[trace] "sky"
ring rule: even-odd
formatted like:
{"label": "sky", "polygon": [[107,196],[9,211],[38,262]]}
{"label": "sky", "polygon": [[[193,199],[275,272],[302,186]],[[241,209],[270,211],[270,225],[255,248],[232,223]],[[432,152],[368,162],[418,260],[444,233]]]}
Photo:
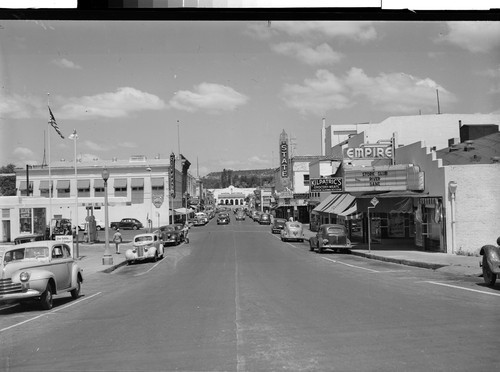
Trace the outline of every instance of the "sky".
{"label": "sky", "polygon": [[[67,137],[77,130],[77,158],[126,159],[133,155],[167,158],[172,153],[182,153],[192,164],[190,173],[201,176],[224,169],[262,169],[278,166],[278,140],[283,129],[293,140],[293,155],[320,155],[322,118],[327,125],[378,122],[392,116],[437,114],[437,93],[441,113],[474,114],[500,113],[500,22],[474,21],[361,21],[84,21],[0,20],[0,166],[13,163],[20,167],[41,163],[49,134],[51,161],[74,158],[74,142]],[[48,126],[48,104],[65,139]]]}

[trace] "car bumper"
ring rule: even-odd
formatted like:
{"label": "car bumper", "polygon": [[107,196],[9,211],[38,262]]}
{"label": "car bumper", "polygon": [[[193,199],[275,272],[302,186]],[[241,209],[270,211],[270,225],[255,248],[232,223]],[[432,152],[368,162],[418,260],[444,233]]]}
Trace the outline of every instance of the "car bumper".
{"label": "car bumper", "polygon": [[329,244],[325,245],[320,246],[324,249],[350,249],[353,247],[350,245],[340,245]]}
{"label": "car bumper", "polygon": [[0,302],[7,301],[17,301],[22,300],[31,299],[42,296],[42,292],[39,291],[34,289],[28,289],[26,290],[21,291],[23,292],[18,292],[0,295]]}

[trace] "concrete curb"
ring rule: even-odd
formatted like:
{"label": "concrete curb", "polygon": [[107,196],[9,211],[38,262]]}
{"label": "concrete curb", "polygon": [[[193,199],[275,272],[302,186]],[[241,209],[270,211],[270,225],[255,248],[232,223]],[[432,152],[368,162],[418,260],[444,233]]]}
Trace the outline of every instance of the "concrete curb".
{"label": "concrete curb", "polygon": [[106,273],[110,273],[122,266],[126,265],[127,263],[127,261],[126,260],[114,265],[112,265],[112,266],[101,271],[100,272]]}
{"label": "concrete curb", "polygon": [[380,256],[368,253],[361,252],[350,250],[351,254],[358,256],[376,260],[404,265],[436,270],[450,265],[435,264],[433,263],[428,263],[404,259],[400,259]]}

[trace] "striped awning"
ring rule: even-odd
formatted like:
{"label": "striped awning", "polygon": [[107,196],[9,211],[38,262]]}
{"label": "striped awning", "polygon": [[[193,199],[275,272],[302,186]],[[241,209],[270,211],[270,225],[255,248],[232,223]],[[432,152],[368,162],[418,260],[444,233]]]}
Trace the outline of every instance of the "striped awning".
{"label": "striped awning", "polygon": [[114,180],[114,188],[126,188],[127,186],[127,179],[125,178],[119,178]]}
{"label": "striped awning", "polygon": [[154,187],[160,187],[164,186],[164,178],[152,178],[151,181],[151,186]]}
{"label": "striped awning", "polygon": [[56,188],[59,190],[63,189],[69,189],[70,187],[70,180],[59,180],[58,179]]}
{"label": "striped awning", "polygon": [[[144,178],[132,178],[131,181],[131,187],[134,188],[144,187]],[[116,186],[116,182],[115,184],[115,187],[126,187],[126,183],[125,186]]]}
{"label": "striped awning", "polygon": [[[41,180],[39,186],[39,190],[49,190],[49,180]],[[53,189],[53,181],[50,181],[50,185],[52,186]]]}
{"label": "striped awning", "polygon": [[[24,179],[24,181],[20,181],[19,188],[19,190],[27,190],[27,183]],[[33,183],[34,182],[30,181],[30,185],[32,188]]]}
{"label": "striped awning", "polygon": [[94,188],[104,188],[104,180],[100,178],[99,179],[95,179],[94,182]]}
{"label": "striped awning", "polygon": [[90,180],[88,179],[85,179],[81,180],[77,180],[77,188],[80,189],[89,189],[90,187]]}
{"label": "striped awning", "polygon": [[313,212],[322,213],[335,214],[340,215],[355,205],[355,197],[351,195],[346,193],[340,194],[331,194],[317,206],[314,208]]}

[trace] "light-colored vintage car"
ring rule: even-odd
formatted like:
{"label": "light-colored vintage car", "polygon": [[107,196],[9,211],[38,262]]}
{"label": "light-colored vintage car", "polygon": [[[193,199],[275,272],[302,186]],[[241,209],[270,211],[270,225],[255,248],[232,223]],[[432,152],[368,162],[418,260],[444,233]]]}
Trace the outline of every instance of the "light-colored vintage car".
{"label": "light-colored vintage car", "polygon": [[147,260],[156,261],[160,258],[163,258],[164,254],[163,242],[161,240],[159,234],[155,233],[146,233],[144,234],[140,234],[135,236],[133,240],[133,248],[127,249],[125,253],[126,260],[129,265],[134,263],[137,261],[142,261]]}
{"label": "light-colored vintage car", "polygon": [[82,270],[73,257],[72,244],[59,241],[47,240],[26,243],[0,248],[0,302],[12,303],[38,300],[43,310],[50,310],[53,305],[53,295],[69,291],[74,299],[79,297],[83,280]]}
{"label": "light-colored vintage car", "polygon": [[330,249],[336,251],[343,251],[348,250],[352,248],[351,243],[347,236],[347,230],[344,225],[336,224],[324,224],[319,226],[319,228],[315,236],[311,237],[309,241],[310,243],[310,251],[317,250],[318,253],[322,253],[326,249]]}
{"label": "light-colored vintage car", "polygon": [[281,239],[283,241],[295,240],[298,241],[303,242],[304,240],[303,227],[302,223],[295,221],[287,221],[284,226],[280,233]]}

